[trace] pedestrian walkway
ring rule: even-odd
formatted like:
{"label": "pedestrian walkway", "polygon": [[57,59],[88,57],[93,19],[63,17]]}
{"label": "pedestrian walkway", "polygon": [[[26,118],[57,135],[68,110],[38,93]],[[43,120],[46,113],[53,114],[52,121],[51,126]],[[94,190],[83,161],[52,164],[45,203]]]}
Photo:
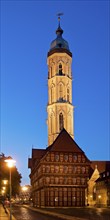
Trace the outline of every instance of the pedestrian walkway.
{"label": "pedestrian walkway", "polygon": [[30,209],[40,213],[43,214],[50,215],[51,216],[58,217],[64,220],[88,220],[84,218],[82,218],[71,216],[66,215],[58,213],[48,211],[44,210],[42,209],[44,208],[40,209],[36,208],[26,205],[23,206],[26,207]]}
{"label": "pedestrian walkway", "polygon": [[[9,210],[6,208],[5,210],[2,205],[1,203],[0,206],[0,220],[9,220],[10,218],[9,219],[10,214]],[[12,216],[12,220],[16,220],[14,216]]]}
{"label": "pedestrian walkway", "polygon": [[2,204],[0,204],[0,220],[9,220],[9,215],[7,211],[3,208]]}

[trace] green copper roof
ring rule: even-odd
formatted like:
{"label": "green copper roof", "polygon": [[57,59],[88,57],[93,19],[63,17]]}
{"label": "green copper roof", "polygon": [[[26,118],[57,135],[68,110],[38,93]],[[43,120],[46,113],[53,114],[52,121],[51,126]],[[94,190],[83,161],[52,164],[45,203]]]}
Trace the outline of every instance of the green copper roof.
{"label": "green copper roof", "polygon": [[64,49],[69,50],[69,46],[67,41],[63,39],[62,34],[63,34],[63,30],[61,29],[60,24],[59,25],[56,31],[57,36],[56,39],[51,42],[50,51],[51,51],[57,48],[61,48]]}

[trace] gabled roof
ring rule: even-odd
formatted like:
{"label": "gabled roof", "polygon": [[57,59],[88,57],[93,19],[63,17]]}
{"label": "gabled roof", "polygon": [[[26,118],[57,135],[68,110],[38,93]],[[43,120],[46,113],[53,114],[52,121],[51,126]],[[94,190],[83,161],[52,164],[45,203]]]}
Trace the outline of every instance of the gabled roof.
{"label": "gabled roof", "polygon": [[110,180],[110,169],[109,171],[105,171],[101,173],[100,172],[100,176],[96,181],[96,183],[102,181],[104,181],[106,185],[107,182],[108,186],[110,182],[107,180]]}
{"label": "gabled roof", "polygon": [[32,156],[33,160],[34,158],[39,159],[45,154],[45,149],[32,149]]}
{"label": "gabled roof", "polygon": [[100,175],[99,174],[99,170],[96,168],[98,167],[96,167],[92,174],[92,175],[89,180],[89,182],[94,182],[98,179]]}
{"label": "gabled roof", "polygon": [[82,150],[76,143],[65,129],[63,128],[62,130],[55,140],[52,145],[50,145],[47,149],[47,151],[56,151],[60,152],[58,151],[63,152],[61,151],[68,152],[83,153],[84,153]]}
{"label": "gabled roof", "polygon": [[91,168],[94,170],[97,165],[97,168],[100,173],[101,173],[105,171],[110,170],[110,161],[91,161]]}
{"label": "gabled roof", "polygon": [[33,168],[36,163],[36,166],[44,155],[46,151],[45,149],[32,149],[32,158],[28,158],[28,168]]}
{"label": "gabled roof", "polygon": [[29,158],[28,161],[28,167],[32,169],[33,168],[39,164],[40,160],[44,158],[48,153],[49,152],[51,151],[56,152],[65,152],[69,153],[67,152],[74,153],[80,153],[84,154],[87,160],[89,161],[89,160],[83,151],[72,138],[67,131],[63,128],[62,130],[55,140],[52,145],[51,145],[45,149],[32,149],[32,158]]}

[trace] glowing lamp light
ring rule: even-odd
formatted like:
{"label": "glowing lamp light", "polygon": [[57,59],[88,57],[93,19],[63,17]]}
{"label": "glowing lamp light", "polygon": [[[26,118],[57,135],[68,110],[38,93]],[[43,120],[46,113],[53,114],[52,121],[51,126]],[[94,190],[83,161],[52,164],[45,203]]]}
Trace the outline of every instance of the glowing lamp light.
{"label": "glowing lamp light", "polygon": [[8,182],[8,180],[3,180],[3,183],[5,186]]}
{"label": "glowing lamp light", "polygon": [[99,200],[101,197],[101,195],[98,195]]}
{"label": "glowing lamp light", "polygon": [[23,188],[22,186],[22,190],[25,191],[28,189],[25,185]]}
{"label": "glowing lamp light", "polygon": [[11,168],[12,168],[16,162],[16,161],[11,158],[7,159],[5,161],[10,169]]}
{"label": "glowing lamp light", "polygon": [[5,193],[5,190],[3,188],[2,193]]}
{"label": "glowing lamp light", "polygon": [[2,187],[3,190],[7,189],[5,188],[7,187]]}

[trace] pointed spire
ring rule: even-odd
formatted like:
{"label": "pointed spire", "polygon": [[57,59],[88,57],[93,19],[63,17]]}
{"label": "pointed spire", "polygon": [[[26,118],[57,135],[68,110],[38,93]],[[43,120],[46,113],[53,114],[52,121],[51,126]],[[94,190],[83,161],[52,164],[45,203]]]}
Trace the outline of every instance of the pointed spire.
{"label": "pointed spire", "polygon": [[60,17],[58,17],[58,27],[60,27]]}
{"label": "pointed spire", "polygon": [[64,13],[59,13],[57,14],[58,20],[58,26],[56,31],[56,35],[57,35],[56,39],[54,39],[51,43],[50,50],[48,54],[49,57],[50,53],[53,53],[55,49],[62,50],[60,49],[64,50],[62,49],[66,50],[67,54],[68,52],[69,54],[72,58],[72,53],[70,52],[68,42],[62,37],[63,31],[63,30],[60,26],[61,17],[63,14]]}
{"label": "pointed spire", "polygon": [[61,21],[60,17],[64,14],[63,13],[59,13],[57,14],[58,18],[58,27],[60,27],[60,19]]}
{"label": "pointed spire", "polygon": [[57,14],[58,18],[58,27],[56,31],[57,36],[62,36],[63,32],[63,31],[60,26],[60,22],[61,18],[60,18],[63,14],[64,13],[59,13]]}

